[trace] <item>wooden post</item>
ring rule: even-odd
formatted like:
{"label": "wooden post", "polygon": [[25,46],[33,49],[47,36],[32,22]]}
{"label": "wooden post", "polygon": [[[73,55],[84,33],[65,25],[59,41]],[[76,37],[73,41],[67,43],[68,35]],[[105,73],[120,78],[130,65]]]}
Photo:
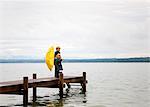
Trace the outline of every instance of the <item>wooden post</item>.
{"label": "wooden post", "polygon": [[24,88],[23,93],[23,105],[26,106],[28,105],[28,77],[24,77],[23,80],[23,90]]}
{"label": "wooden post", "polygon": [[[36,89],[37,91],[35,84],[33,86],[33,102],[37,101],[36,100],[36,91],[37,93]],[[33,79],[36,79],[36,74],[33,74]]]}
{"label": "wooden post", "polygon": [[63,81],[64,83],[63,77],[63,73],[61,71],[59,74],[59,92],[60,98],[63,98],[63,86],[64,88]]}
{"label": "wooden post", "polygon": [[82,85],[83,93],[87,92],[86,91],[86,72],[83,72],[83,81]]}

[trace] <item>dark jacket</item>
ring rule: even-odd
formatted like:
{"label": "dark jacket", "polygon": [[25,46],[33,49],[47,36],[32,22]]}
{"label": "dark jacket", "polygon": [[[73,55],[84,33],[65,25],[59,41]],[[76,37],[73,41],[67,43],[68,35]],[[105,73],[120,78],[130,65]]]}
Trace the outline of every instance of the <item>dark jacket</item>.
{"label": "dark jacket", "polygon": [[57,77],[58,79],[59,75],[59,71],[62,70],[63,70],[61,62],[62,62],[62,59],[55,58],[54,60],[55,70],[55,77]]}
{"label": "dark jacket", "polygon": [[56,71],[57,70],[63,70],[62,63],[61,65],[62,59],[55,58],[54,63]]}

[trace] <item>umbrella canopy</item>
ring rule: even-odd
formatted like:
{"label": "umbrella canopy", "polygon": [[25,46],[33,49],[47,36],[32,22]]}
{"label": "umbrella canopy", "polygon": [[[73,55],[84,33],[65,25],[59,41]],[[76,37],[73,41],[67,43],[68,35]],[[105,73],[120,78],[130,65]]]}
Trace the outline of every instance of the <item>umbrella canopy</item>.
{"label": "umbrella canopy", "polygon": [[46,54],[45,61],[47,65],[51,72],[54,65],[54,47],[53,46],[49,48],[47,53]]}

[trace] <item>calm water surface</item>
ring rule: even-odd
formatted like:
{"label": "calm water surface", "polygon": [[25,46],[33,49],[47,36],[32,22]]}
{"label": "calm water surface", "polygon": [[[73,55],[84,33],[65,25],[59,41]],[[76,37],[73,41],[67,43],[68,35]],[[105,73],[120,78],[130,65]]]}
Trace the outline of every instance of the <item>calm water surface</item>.
{"label": "calm water surface", "polygon": [[[80,86],[72,86],[68,93],[64,88],[66,94],[64,99],[60,101],[58,94],[59,90],[57,89],[38,88],[38,98],[37,100],[38,106],[61,107],[150,107],[150,64],[148,63],[64,63],[64,75],[82,75],[82,72],[87,72],[87,78],[88,82],[87,87],[87,91],[86,95],[82,94],[81,93]],[[32,74],[35,73],[40,77],[50,77],[54,75],[54,72],[49,71],[44,63],[20,63],[10,64],[6,63],[8,64],[0,64],[0,81],[6,81],[22,79],[23,76],[27,76],[32,79]],[[0,106],[17,106],[22,105],[22,96],[20,95],[1,95],[0,93]],[[32,103],[32,89],[29,89],[29,102]],[[30,103],[29,106],[31,105]]]}

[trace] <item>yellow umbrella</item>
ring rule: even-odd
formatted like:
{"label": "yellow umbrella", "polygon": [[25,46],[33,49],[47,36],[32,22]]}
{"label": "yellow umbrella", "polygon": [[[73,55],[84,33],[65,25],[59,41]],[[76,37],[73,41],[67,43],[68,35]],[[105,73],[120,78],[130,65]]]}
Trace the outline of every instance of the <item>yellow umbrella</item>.
{"label": "yellow umbrella", "polygon": [[54,65],[54,47],[52,45],[52,48],[51,46],[46,54],[45,61],[47,65],[50,70],[51,71]]}

